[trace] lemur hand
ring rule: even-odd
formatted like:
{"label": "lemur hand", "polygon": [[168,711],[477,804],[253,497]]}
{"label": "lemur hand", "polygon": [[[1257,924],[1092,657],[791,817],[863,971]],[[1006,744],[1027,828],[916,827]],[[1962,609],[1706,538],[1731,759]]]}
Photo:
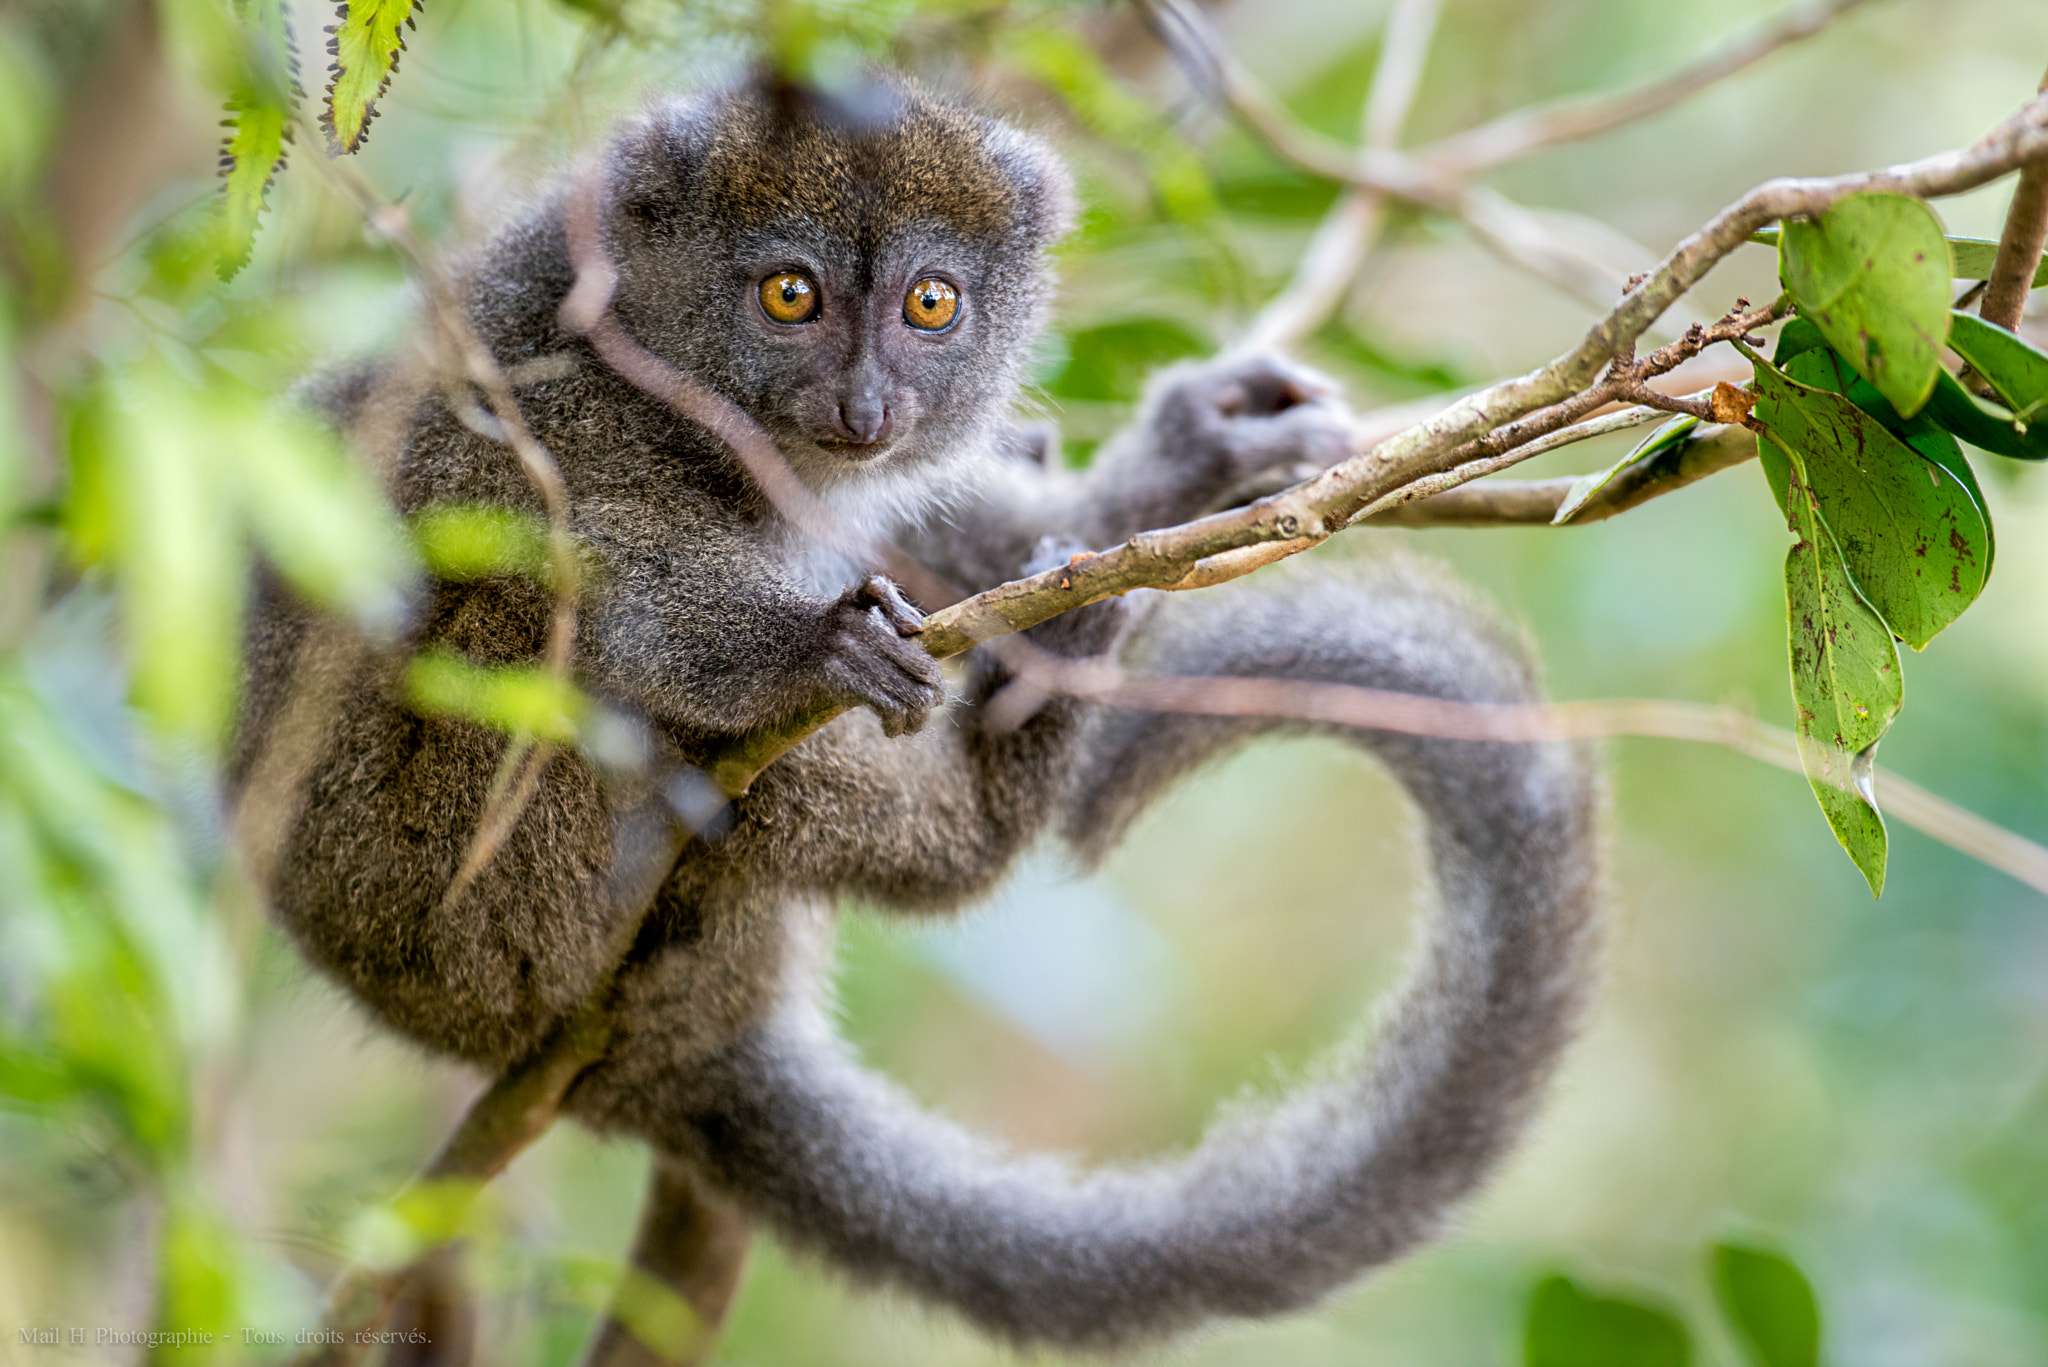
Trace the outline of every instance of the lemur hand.
{"label": "lemur hand", "polygon": [[914,638],[924,618],[888,578],[872,573],[842,594],[827,616],[823,673],[827,694],[837,703],[871,708],[881,720],[886,735],[897,736],[917,731],[944,699],[944,679],[939,665]]}

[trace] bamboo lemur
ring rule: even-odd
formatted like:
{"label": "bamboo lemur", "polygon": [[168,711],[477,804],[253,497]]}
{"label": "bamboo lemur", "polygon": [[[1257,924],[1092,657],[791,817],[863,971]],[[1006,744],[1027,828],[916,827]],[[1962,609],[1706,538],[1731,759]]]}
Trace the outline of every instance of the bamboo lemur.
{"label": "bamboo lemur", "polygon": [[[791,1243],[821,1252],[856,1277],[913,1289],[1009,1340],[1102,1348],[1306,1305],[1432,1234],[1510,1147],[1564,1043],[1587,982],[1595,860],[1593,779],[1571,750],[1341,732],[1390,767],[1422,812],[1442,911],[1372,1047],[1264,1114],[1232,1115],[1178,1161],[1078,1173],[1047,1157],[1015,1158],[925,1112],[849,1057],[823,1007],[836,901],[847,894],[912,913],[952,909],[983,895],[1049,826],[1086,862],[1101,859],[1155,793],[1255,733],[1333,728],[1096,710],[1059,698],[1008,730],[982,724],[1004,668],[976,657],[954,696],[913,635],[917,615],[890,586],[808,550],[716,439],[617,377],[556,316],[574,275],[564,236],[565,190],[483,249],[465,279],[474,325],[506,366],[566,352],[575,371],[523,388],[519,401],[568,482],[575,531],[599,566],[582,605],[574,665],[584,688],[645,717],[676,760],[829,699],[857,706],[765,770],[716,839],[693,842],[670,873],[616,988],[616,1042],[570,1096],[575,1115],[678,1153]],[[746,409],[822,498],[970,590],[1210,509],[1262,475],[1343,455],[1347,416],[1317,378],[1275,358],[1210,362],[1161,377],[1136,423],[1082,476],[1043,467],[1010,426],[1022,370],[1048,301],[1046,250],[1069,226],[1069,181],[1050,150],[1003,123],[892,83],[886,110],[855,121],[751,85],[668,107],[623,128],[608,151],[601,232],[619,271],[618,317],[637,341]],[[505,742],[482,726],[408,710],[397,651],[362,666],[311,779],[274,888],[277,913],[308,954],[389,1024],[430,1048],[494,1069],[528,1052],[606,972],[616,796],[585,757],[558,754],[503,849],[452,907],[442,905]],[[1070,656],[1117,650],[1152,671],[1322,679],[1473,701],[1536,698],[1532,667],[1513,636],[1436,576],[1385,568],[1361,575],[1295,574],[1143,606],[1111,599],[1033,628],[1038,646]],[[469,429],[435,396],[408,413],[394,487],[406,511],[456,502],[538,507],[511,451]],[[551,603],[541,587],[510,577],[431,586],[415,637],[489,663],[532,659],[542,647]],[[237,765],[246,770],[286,689],[306,617],[275,593],[256,612]],[[339,375],[320,392],[338,421],[354,421],[377,388],[375,367]]]}

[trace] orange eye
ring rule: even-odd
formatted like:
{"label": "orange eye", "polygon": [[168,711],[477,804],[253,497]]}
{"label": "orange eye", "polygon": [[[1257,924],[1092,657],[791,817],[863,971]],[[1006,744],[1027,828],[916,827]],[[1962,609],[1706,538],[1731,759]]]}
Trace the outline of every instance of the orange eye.
{"label": "orange eye", "polygon": [[814,283],[802,273],[785,272],[764,280],[759,289],[759,298],[763,309],[771,320],[784,324],[806,323],[816,318],[820,311],[819,295]]}
{"label": "orange eye", "polygon": [[903,313],[904,321],[915,329],[930,332],[943,331],[953,323],[958,313],[959,295],[953,286],[938,278],[926,278],[913,285],[906,296]]}

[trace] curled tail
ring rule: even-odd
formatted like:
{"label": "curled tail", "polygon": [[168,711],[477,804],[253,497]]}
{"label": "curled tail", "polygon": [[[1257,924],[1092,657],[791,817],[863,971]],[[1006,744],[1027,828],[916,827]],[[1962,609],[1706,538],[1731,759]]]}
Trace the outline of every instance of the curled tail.
{"label": "curled tail", "polygon": [[[1170,1162],[1078,1172],[1049,1157],[1015,1157],[927,1112],[854,1061],[816,1008],[792,1006],[719,1058],[685,1146],[717,1180],[790,1237],[854,1271],[949,1304],[1008,1339],[1101,1349],[1174,1333],[1218,1316],[1255,1316],[1298,1309],[1431,1236],[1511,1147],[1567,1041],[1591,973],[1597,790],[1583,757],[1567,747],[1451,741],[1286,722],[1108,711],[1099,721],[1065,829],[1085,855],[1100,856],[1152,796],[1191,768],[1264,731],[1335,731],[1386,763],[1423,814],[1440,903],[1414,970],[1381,1017],[1372,1048],[1337,1064],[1271,1110],[1223,1118],[1194,1150]],[[1138,647],[1155,672],[1273,676],[1348,683],[1471,701],[1533,700],[1537,687],[1521,650],[1456,591],[1399,568],[1361,579],[1282,577],[1280,591],[1238,591],[1165,607]]]}

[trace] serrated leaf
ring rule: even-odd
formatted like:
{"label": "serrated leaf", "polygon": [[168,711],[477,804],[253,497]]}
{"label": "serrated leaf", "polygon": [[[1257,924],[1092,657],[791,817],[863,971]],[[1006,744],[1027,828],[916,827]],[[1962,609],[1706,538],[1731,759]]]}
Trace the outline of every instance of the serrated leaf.
{"label": "serrated leaf", "polygon": [[330,31],[329,53],[334,57],[322,121],[337,152],[352,153],[358,150],[376,113],[376,102],[388,88],[404,48],[403,29],[411,26],[423,0],[343,0],[337,10],[339,21]]}
{"label": "serrated leaf", "polygon": [[413,706],[424,713],[459,716],[511,734],[553,741],[574,741],[581,721],[589,710],[587,700],[571,685],[538,666],[479,666],[446,649],[430,649],[415,656],[406,673],[406,691]]}
{"label": "serrated leaf", "polygon": [[223,281],[232,279],[249,260],[270,187],[284,167],[291,138],[288,113],[279,103],[246,91],[227,102],[228,132],[221,155],[222,188],[217,208],[216,272]]}
{"label": "serrated leaf", "polygon": [[1524,1367],[1687,1367],[1691,1360],[1691,1340],[1683,1324],[1664,1310],[1633,1299],[1589,1294],[1566,1276],[1554,1276],[1541,1281],[1532,1294],[1524,1329]]}
{"label": "serrated leaf", "polygon": [[281,0],[244,0],[233,7],[241,46],[238,69],[225,104],[227,134],[220,155],[221,194],[215,212],[212,243],[216,274],[224,281],[233,278],[248,261],[271,186],[284,167],[292,140],[291,115],[302,93],[297,81],[296,51]]}
{"label": "serrated leaf", "polygon": [[1564,525],[1596,494],[1624,470],[1641,462],[1652,461],[1665,454],[1680,451],[1690,440],[1700,420],[1689,414],[1680,416],[1661,425],[1626,455],[1605,470],[1590,473],[1575,480],[1553,516],[1552,525]]}
{"label": "serrated leaf", "polygon": [[[1759,401],[1755,415],[1778,446],[1799,457],[1800,483],[1807,485],[1859,591],[1895,633],[1918,650],[1966,609],[1982,590],[1990,559],[1990,533],[1980,506],[1960,479],[1895,436],[1885,425],[1840,394],[1800,384],[1770,365],[1755,367]],[[1794,359],[1794,367],[1826,365],[1827,351],[1811,351]]]}
{"label": "serrated leaf", "polygon": [[1884,823],[1874,801],[1871,779],[1874,748],[1903,705],[1901,668],[1890,630],[1855,588],[1843,564],[1840,550],[1818,513],[1800,460],[1767,436],[1759,440],[1759,453],[1796,539],[1785,564],[1789,656],[1796,731],[1803,768],[1829,825],[1877,896],[1883,887],[1887,844]]}
{"label": "serrated leaf", "polygon": [[1971,314],[1956,312],[1953,317],[1950,345],[1990,384],[1999,397],[2012,409],[2016,420],[2031,429],[2037,422],[2048,425],[2048,356],[2009,330]]}
{"label": "serrated leaf", "polygon": [[1817,1302],[1807,1278],[1795,1264],[1778,1254],[1757,1248],[1724,1243],[1714,1246],[1711,1257],[1712,1279],[1716,1296],[1754,1367],[1818,1367],[1821,1321]]}
{"label": "serrated leaf", "polygon": [[1908,196],[1876,193],[1848,196],[1815,219],[1785,223],[1780,240],[1781,275],[1804,316],[1812,320],[1836,351],[1907,416],[1925,404],[1939,372],[1939,352],[1948,330],[1951,262],[1940,222],[1925,204]]}

